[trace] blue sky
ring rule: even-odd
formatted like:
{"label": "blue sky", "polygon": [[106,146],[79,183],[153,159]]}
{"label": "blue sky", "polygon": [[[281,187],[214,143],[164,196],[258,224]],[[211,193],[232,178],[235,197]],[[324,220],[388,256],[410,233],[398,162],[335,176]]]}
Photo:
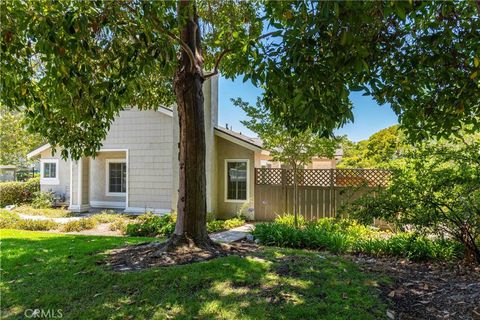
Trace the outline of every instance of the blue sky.
{"label": "blue sky", "polygon": [[[349,123],[335,133],[339,135],[346,134],[350,140],[357,141],[366,139],[372,134],[382,129],[398,123],[397,117],[388,105],[380,106],[368,96],[362,96],[362,92],[354,92],[350,95],[354,108],[354,123]],[[262,94],[262,90],[254,86],[249,82],[243,83],[242,78],[238,78],[234,81],[229,80],[222,77],[219,80],[219,124],[224,127],[226,123],[234,130],[250,136],[256,136],[239,122],[247,117],[245,113],[239,108],[233,105],[230,99],[239,97],[248,102],[255,104],[257,97]]]}

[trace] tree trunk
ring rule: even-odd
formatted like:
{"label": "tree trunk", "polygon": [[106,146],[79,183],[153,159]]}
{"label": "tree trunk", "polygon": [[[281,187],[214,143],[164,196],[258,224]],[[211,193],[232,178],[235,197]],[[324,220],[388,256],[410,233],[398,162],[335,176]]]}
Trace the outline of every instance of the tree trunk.
{"label": "tree trunk", "polygon": [[206,248],[210,248],[213,243],[208,236],[206,228],[206,183],[205,162],[206,150],[204,116],[204,98],[202,90],[202,85],[204,80],[202,54],[200,43],[200,32],[198,26],[198,19],[194,2],[186,0],[180,0],[178,4],[178,12],[181,29],[180,38],[190,49],[194,56],[195,61],[191,61],[191,56],[182,48],[179,66],[174,79],[174,87],[177,103],[179,123],[179,183],[176,228],[169,245],[170,249],[185,245]]}

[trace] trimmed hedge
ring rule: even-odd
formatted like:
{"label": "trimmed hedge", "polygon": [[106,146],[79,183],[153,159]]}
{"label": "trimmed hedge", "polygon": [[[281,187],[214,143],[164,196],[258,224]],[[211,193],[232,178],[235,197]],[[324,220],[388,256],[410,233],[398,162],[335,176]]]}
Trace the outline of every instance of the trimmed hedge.
{"label": "trimmed hedge", "polygon": [[29,203],[33,200],[35,193],[40,191],[40,178],[33,178],[25,182],[19,182],[17,181],[0,183],[0,206],[4,207],[8,205],[18,205],[22,204]]}

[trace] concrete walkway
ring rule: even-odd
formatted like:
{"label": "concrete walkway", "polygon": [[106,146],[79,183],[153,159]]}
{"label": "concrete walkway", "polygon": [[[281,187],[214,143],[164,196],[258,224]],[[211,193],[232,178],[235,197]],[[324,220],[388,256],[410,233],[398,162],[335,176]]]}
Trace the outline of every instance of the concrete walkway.
{"label": "concrete walkway", "polygon": [[216,233],[210,234],[210,238],[215,241],[218,242],[229,243],[244,239],[254,227],[253,224],[246,224],[244,225],[239,227],[224,231]]}

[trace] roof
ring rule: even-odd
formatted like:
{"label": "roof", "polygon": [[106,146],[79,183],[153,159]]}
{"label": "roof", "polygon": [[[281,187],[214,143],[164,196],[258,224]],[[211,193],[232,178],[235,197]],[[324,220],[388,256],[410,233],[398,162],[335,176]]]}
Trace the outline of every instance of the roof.
{"label": "roof", "polygon": [[15,165],[0,165],[0,170],[16,169],[18,167]]}
{"label": "roof", "polygon": [[33,157],[37,156],[44,151],[49,149],[52,146],[48,143],[44,145],[43,145],[27,154],[27,159],[29,159]]}
{"label": "roof", "polygon": [[216,126],[215,129],[215,133],[216,135],[234,143],[238,144],[248,149],[255,151],[262,151],[262,143],[261,139],[249,137],[238,132],[233,131],[222,127]]}

